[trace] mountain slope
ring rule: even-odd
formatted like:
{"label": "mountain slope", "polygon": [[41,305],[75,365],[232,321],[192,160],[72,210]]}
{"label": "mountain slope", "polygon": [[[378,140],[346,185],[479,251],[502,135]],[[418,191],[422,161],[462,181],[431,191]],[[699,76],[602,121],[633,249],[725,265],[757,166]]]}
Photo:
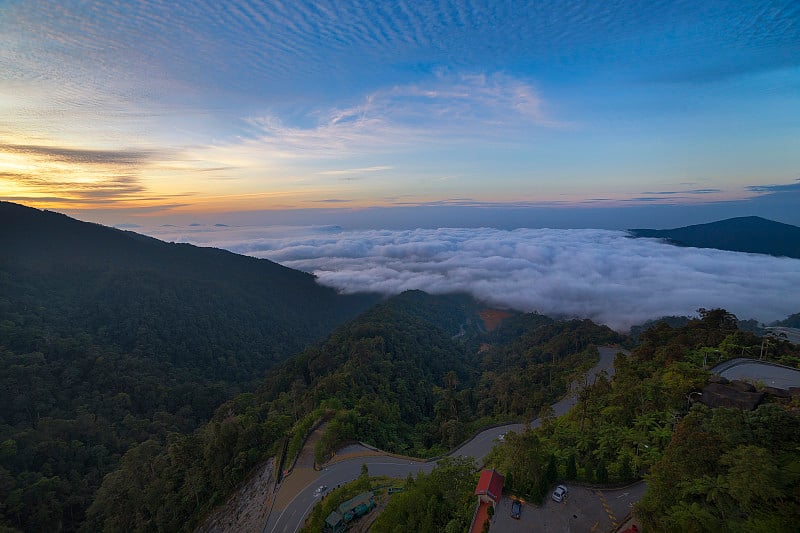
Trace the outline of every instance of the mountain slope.
{"label": "mountain slope", "polygon": [[667,230],[639,229],[628,230],[635,237],[663,238],[678,246],[708,248],[800,258],[800,227],[785,224],[758,217],[753,216],[733,218],[706,224],[695,225]]}
{"label": "mountain slope", "polygon": [[258,464],[283,449],[283,441],[301,442],[311,424],[324,413],[329,417],[325,442],[332,446],[344,439],[363,439],[385,448],[410,450],[413,435],[421,440],[433,431],[430,426],[439,397],[436,391],[447,373],[467,382],[470,378],[469,360],[462,346],[451,340],[458,327],[445,329],[439,326],[455,319],[465,321],[469,314],[459,310],[459,304],[447,297],[435,297],[415,291],[387,300],[341,326],[326,341],[294,356],[272,371],[254,394],[243,394],[221,406],[211,421],[196,432],[169,441],[166,446],[157,443],[132,449],[122,460],[119,469],[106,476],[90,509],[86,528],[90,530],[189,530],[202,513],[225,500],[228,493]]}
{"label": "mountain slope", "polygon": [[338,295],[333,289],[319,286],[312,276],[263,259],[252,258],[217,249],[164,242],[137,234],[74,220],[66,216],[3,202],[0,206],[0,271],[0,313],[11,313],[21,308],[34,315],[49,334],[80,330],[90,335],[95,342],[119,347],[200,371],[206,378],[253,379],[273,363],[303,348],[375,301],[376,297]]}
{"label": "mountain slope", "polygon": [[276,264],[215,249],[167,243],[132,233],[78,221],[65,216],[2,202],[0,206],[0,464],[0,531],[8,527],[28,531],[77,530],[104,476],[117,468],[124,453],[146,442],[164,442],[169,434],[189,432],[208,419],[216,407],[243,390],[253,389],[267,369],[314,342],[377,300],[372,296],[345,297],[316,284],[314,277]]}
{"label": "mountain slope", "polygon": [[796,328],[800,328],[800,313],[796,313],[783,320],[774,322],[771,326],[785,327]]}
{"label": "mountain slope", "polygon": [[413,290],[382,302],[340,327],[324,342],[294,356],[270,372],[263,385],[254,394],[243,394],[220,407],[207,425],[164,446],[155,443],[132,450],[121,461],[120,468],[105,478],[89,511],[87,529],[190,530],[203,513],[217,505],[260,463],[286,447],[288,466],[313,423],[324,416],[328,423],[315,451],[322,460],[346,441],[361,440],[386,450],[413,455],[437,456],[461,443],[478,428],[503,420],[529,418],[544,405],[564,393],[576,370],[598,356],[595,344],[620,340],[615,332],[587,321],[558,321],[538,315],[520,316],[506,332],[503,325],[489,335],[463,326],[476,322],[478,305],[460,296],[433,296]]}

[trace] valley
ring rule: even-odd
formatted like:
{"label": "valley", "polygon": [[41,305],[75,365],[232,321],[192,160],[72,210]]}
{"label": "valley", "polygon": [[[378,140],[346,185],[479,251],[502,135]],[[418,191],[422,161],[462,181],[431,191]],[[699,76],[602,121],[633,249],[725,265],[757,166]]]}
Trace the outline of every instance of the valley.
{"label": "valley", "polygon": [[614,533],[795,532],[800,514],[800,1],[589,2],[464,0],[56,0],[0,0],[0,533],[489,533],[527,531]]}
{"label": "valley", "polygon": [[[760,352],[771,362],[797,368],[800,359],[796,346],[778,334],[763,339],[749,330],[765,332],[721,309],[699,309],[699,318],[675,317],[646,324],[631,338],[588,320],[496,309],[465,294],[433,295],[413,290],[389,297],[339,294],[316,283],[314,277],[265,261],[213,249],[173,244],[14,205],[0,204],[2,257],[0,261],[0,378],[5,394],[0,405],[1,516],[3,526],[12,530],[192,530],[221,507],[248,479],[261,479],[234,503],[235,513],[266,531],[294,531],[312,509],[316,485],[334,486],[358,477],[362,463],[375,475],[405,478],[420,471],[436,477],[436,459],[449,456],[454,472],[486,464],[506,473],[508,490],[530,502],[539,502],[555,478],[587,483],[632,482],[670,459],[681,419],[707,416],[685,402],[708,378],[707,363]],[[772,400],[756,412],[780,420],[788,433],[769,442],[783,466],[794,456],[782,446],[793,433],[794,415]],[[653,523],[674,511],[648,489],[638,512]],[[788,478],[772,489],[782,491],[795,482]],[[785,384],[762,376],[759,386]],[[399,516],[392,499],[385,516]],[[739,446],[757,446],[743,436]],[[416,497],[411,489],[398,502]],[[442,507],[442,518],[457,510]],[[303,447],[311,433],[314,447]],[[779,327],[793,326],[792,316]],[[280,489],[270,496],[271,482]]]}

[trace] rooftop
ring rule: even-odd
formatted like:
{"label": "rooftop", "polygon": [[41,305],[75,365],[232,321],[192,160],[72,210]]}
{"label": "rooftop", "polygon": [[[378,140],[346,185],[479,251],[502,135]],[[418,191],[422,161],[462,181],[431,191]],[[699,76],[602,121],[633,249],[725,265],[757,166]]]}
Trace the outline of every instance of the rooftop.
{"label": "rooftop", "polygon": [[487,495],[495,501],[498,501],[502,493],[505,478],[494,469],[483,469],[474,493],[476,495]]}

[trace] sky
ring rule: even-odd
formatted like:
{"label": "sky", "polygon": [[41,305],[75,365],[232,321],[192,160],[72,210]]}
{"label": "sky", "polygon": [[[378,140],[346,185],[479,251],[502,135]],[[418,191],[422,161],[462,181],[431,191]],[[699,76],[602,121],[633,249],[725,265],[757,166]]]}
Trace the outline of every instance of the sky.
{"label": "sky", "polygon": [[0,198],[108,224],[199,223],[254,224],[337,224],[357,230],[424,227],[581,228],[672,227],[752,214],[800,225],[800,4],[796,1],[651,1],[555,2],[321,0],[311,1],[74,1],[0,0]]}

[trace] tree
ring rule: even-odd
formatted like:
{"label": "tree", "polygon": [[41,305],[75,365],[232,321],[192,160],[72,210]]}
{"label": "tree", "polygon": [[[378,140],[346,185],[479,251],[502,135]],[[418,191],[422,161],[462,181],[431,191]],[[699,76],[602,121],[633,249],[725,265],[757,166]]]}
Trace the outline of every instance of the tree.
{"label": "tree", "polygon": [[633,472],[631,466],[630,455],[626,454],[622,456],[619,462],[618,477],[620,481],[628,481],[634,477]]}
{"label": "tree", "polygon": [[378,533],[400,531],[463,531],[468,528],[475,508],[473,492],[478,477],[474,460],[462,457],[441,459],[430,474],[420,473],[411,485],[406,485],[406,491],[393,496],[384,510],[373,524],[370,530]]}
{"label": "tree", "polygon": [[367,491],[371,489],[371,484],[367,465],[362,463],[360,474],[357,480],[359,486],[362,490]]}
{"label": "tree", "polygon": [[729,494],[745,512],[750,512],[758,508],[767,509],[784,495],[780,482],[781,473],[770,452],[764,448],[754,445],[742,445],[723,455],[720,461],[721,465],[727,466],[728,470],[725,481]]}
{"label": "tree", "polygon": [[607,483],[609,479],[607,467],[605,462],[601,460],[597,465],[595,473],[595,477],[597,482],[602,484]]}
{"label": "tree", "polygon": [[555,455],[551,453],[548,459],[548,463],[545,478],[547,486],[551,484],[558,479],[558,470],[557,463]]}
{"label": "tree", "polygon": [[574,453],[570,453],[567,460],[566,473],[566,478],[572,480],[577,479],[577,468],[576,461]]}

